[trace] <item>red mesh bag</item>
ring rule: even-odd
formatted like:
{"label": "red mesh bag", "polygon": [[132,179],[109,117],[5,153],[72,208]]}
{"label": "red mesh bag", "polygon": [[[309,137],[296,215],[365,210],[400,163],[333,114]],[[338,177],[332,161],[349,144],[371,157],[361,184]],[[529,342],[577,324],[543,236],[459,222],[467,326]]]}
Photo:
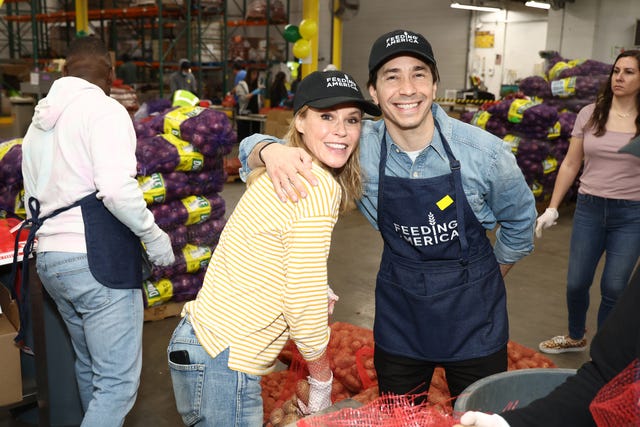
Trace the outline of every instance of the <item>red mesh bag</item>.
{"label": "red mesh bag", "polygon": [[377,384],[377,378],[373,362],[373,355],[374,343],[372,330],[341,322],[334,322],[331,326],[331,337],[327,348],[334,377],[342,383],[346,389],[353,393],[359,393]]}
{"label": "red mesh bag", "polygon": [[590,405],[590,410],[598,427],[613,427],[636,426],[640,425],[640,405],[638,404],[640,397],[640,364],[637,358],[615,377],[606,384],[597,394]]}
{"label": "red mesh bag", "polygon": [[[377,379],[373,363],[373,335],[371,330],[346,323],[336,322],[331,325],[331,336],[327,348],[327,352],[334,377],[331,396],[333,403],[349,398],[359,393],[358,400],[365,404],[377,397]],[[289,340],[286,344],[278,357],[281,362],[289,365],[284,378],[280,378],[283,383],[277,393],[277,398],[273,390],[269,395],[269,404],[264,398],[264,388],[266,380],[263,384],[263,390],[264,414],[265,422],[273,418],[274,411],[278,408],[285,409],[290,406],[290,400],[295,399],[296,387],[299,381],[305,381],[309,374],[306,362],[299,352],[293,341]],[[271,425],[277,425],[271,421]]]}
{"label": "red mesh bag", "polygon": [[[374,343],[372,330],[341,322],[334,322],[331,326],[331,336],[327,349],[334,378],[332,390],[332,402],[335,403],[350,397],[364,404],[374,401],[383,402],[378,399],[377,377],[373,363],[373,355]],[[292,341],[288,341],[278,357],[281,362],[290,366],[285,376],[280,378],[281,384],[269,405],[265,400],[265,421],[267,421],[275,408],[280,408],[295,395],[297,381],[305,380],[308,373],[305,362]],[[450,421],[453,411],[451,398],[443,368],[437,367],[434,372],[426,400],[421,407],[423,412],[431,414],[436,413],[446,415],[445,420]],[[552,361],[545,356],[531,349],[509,340],[508,346],[509,370],[531,368],[555,367]],[[386,425],[393,426],[405,424],[395,424],[386,417],[387,424],[368,424],[370,418],[363,418],[363,423],[357,425]],[[329,425],[352,425],[342,420],[341,424],[332,418]],[[423,424],[429,426],[451,425],[453,424]],[[400,402],[386,396],[387,401]],[[357,416],[371,417],[371,414]],[[420,417],[427,417],[422,412]],[[272,423],[267,426],[277,425]]]}
{"label": "red mesh bag", "polygon": [[[374,343],[372,330],[343,322],[334,322],[331,326],[331,336],[327,347],[327,351],[330,361],[331,369],[336,379],[351,393],[359,393],[377,384],[377,377],[373,363],[373,355]],[[306,366],[293,341],[288,341],[278,357],[280,361],[288,365],[298,357],[298,362]]]}
{"label": "red mesh bag", "polygon": [[[377,384],[377,378],[373,363],[373,352],[374,344],[372,330],[341,322],[336,322],[331,325],[332,334],[328,347],[329,355],[334,376],[347,386],[352,393],[359,393]],[[508,370],[532,368],[552,368],[556,367],[552,360],[537,351],[510,340],[507,347],[508,351]],[[442,368],[437,368],[434,373],[432,381],[432,388],[436,396],[440,391],[444,398],[436,401],[449,400],[447,385]],[[283,364],[290,365],[297,352],[294,341],[288,341],[278,357]]]}
{"label": "red mesh bag", "polygon": [[396,427],[410,426],[431,427],[451,427],[459,421],[449,413],[444,413],[438,408],[428,403],[416,404],[411,396],[401,395],[393,395],[391,396],[382,396],[359,408],[346,408],[324,415],[317,415],[301,419],[297,423],[297,427],[328,427],[351,426]]}

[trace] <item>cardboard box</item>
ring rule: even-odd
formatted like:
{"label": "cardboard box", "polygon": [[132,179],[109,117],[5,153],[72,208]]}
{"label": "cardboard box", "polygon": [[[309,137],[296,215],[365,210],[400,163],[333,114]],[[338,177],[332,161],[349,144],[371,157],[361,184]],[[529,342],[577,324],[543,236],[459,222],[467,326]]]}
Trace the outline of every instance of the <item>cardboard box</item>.
{"label": "cardboard box", "polygon": [[267,112],[267,117],[264,130],[265,134],[281,138],[285,135],[289,128],[291,122],[293,118],[293,114],[292,110],[272,109]]}
{"label": "cardboard box", "polygon": [[19,327],[19,313],[16,301],[11,299],[10,291],[0,282],[0,305],[2,312],[0,315],[0,359],[2,362],[0,365],[0,395],[0,406],[4,406],[13,404],[22,401],[23,397],[20,356],[20,348],[13,342]]}

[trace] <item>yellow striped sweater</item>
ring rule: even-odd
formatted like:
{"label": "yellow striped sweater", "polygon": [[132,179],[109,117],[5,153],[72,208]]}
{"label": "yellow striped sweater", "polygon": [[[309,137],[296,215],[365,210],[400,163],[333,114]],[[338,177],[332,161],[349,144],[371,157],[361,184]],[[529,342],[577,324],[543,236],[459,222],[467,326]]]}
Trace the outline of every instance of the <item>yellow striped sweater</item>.
{"label": "yellow striped sweater", "polygon": [[230,347],[229,368],[250,374],[263,375],[272,371],[277,357],[289,337],[293,340],[305,359],[313,360],[322,355],[329,339],[327,296],[327,259],[329,254],[332,231],[338,216],[341,194],[341,188],[331,174],[315,164],[312,170],[318,178],[319,186],[307,188],[308,196],[296,203],[281,203],[274,193],[272,184],[266,173],[261,176],[245,191],[225,227],[208,267],[202,288],[195,300],[187,303],[184,310],[188,314],[199,342],[212,357]]}

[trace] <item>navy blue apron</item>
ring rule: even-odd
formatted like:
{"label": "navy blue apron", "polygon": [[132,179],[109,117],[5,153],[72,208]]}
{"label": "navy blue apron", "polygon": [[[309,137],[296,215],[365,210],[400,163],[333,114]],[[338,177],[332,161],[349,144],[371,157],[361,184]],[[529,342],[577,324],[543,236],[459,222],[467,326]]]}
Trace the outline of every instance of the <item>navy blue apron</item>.
{"label": "navy blue apron", "polygon": [[28,276],[28,255],[32,252],[36,233],[44,221],[72,208],[80,206],[82,211],[89,269],[96,280],[107,287],[118,289],[134,289],[142,286],[143,274],[142,246],[138,237],[112,214],[96,196],[95,192],[70,205],[56,210],[49,215],[40,218],[40,203],[34,196],[29,198],[27,207],[31,214],[31,218],[25,221],[18,232],[14,249],[14,259],[11,283],[15,283],[17,265],[18,247],[20,232],[26,225],[30,225],[29,234],[23,250],[24,255],[22,263],[22,286],[19,300],[21,323],[21,330],[16,338],[16,342],[22,340],[23,336],[22,330],[28,319],[27,313],[30,307],[27,303],[29,281]]}
{"label": "navy blue apron", "polygon": [[485,230],[477,219],[467,200],[462,187],[460,165],[436,122],[436,127],[449,160],[451,173],[430,178],[418,179],[399,178],[385,175],[387,156],[386,134],[382,141],[379,171],[378,226],[384,241],[384,248],[376,286],[374,334],[376,345],[388,353],[424,361],[447,362],[465,360],[490,355],[506,345],[508,338],[508,325],[505,287],[496,258]]}

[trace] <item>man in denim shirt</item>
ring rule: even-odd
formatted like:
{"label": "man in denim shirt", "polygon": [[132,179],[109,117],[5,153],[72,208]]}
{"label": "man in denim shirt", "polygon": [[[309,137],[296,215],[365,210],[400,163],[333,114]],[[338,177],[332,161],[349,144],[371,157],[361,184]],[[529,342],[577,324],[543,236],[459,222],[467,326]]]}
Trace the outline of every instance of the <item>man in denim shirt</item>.
{"label": "man in denim shirt", "polygon": [[[374,359],[381,393],[416,394],[419,401],[424,398],[436,366],[444,366],[451,395],[455,397],[476,380],[507,369],[508,326],[504,277],[513,264],[533,250],[533,233],[536,217],[535,200],[507,144],[483,130],[451,118],[434,102],[439,74],[430,44],[422,35],[406,30],[397,30],[378,37],[372,48],[369,60],[369,93],[382,109],[385,120],[363,124],[360,155],[365,181],[359,208],[383,236],[384,248],[376,285],[374,333],[376,344]],[[241,177],[264,162],[282,201],[306,197],[299,173],[313,185],[309,155],[303,151],[270,144],[274,139],[264,135],[252,135],[240,145]],[[485,233],[497,225],[496,242],[493,249]]]}

